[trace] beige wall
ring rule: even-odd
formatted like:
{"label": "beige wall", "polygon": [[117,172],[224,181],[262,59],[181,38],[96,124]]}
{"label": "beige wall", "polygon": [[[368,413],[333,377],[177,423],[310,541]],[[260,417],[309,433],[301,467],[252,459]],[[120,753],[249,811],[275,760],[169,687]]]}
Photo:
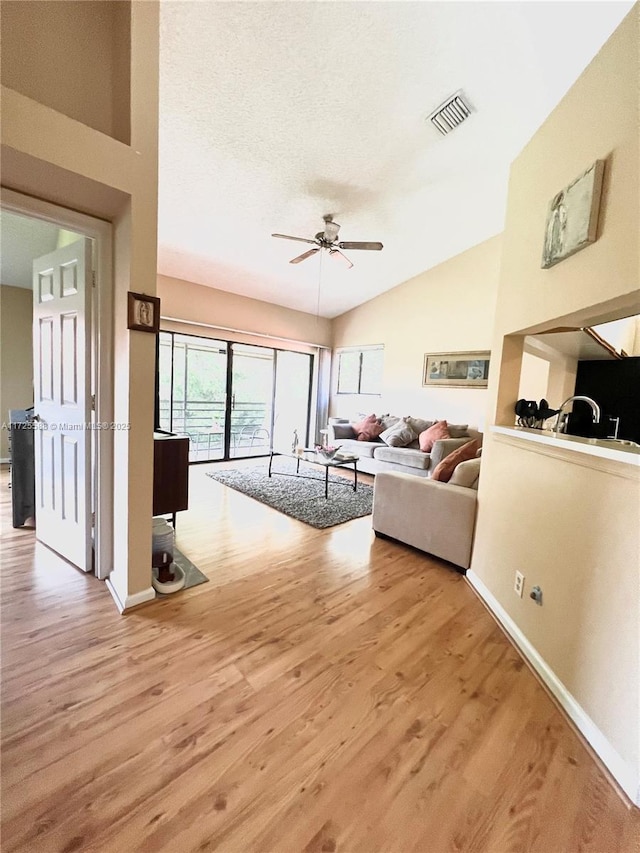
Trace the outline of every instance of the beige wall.
{"label": "beige wall", "polygon": [[331,414],[346,417],[361,411],[390,412],[403,416],[408,415],[451,420],[454,424],[464,422],[484,427],[488,393],[483,389],[431,388],[421,386],[424,353],[491,350],[500,261],[501,237],[494,237],[396,287],[334,320],[334,347],[384,344],[383,388],[381,397],[336,395],[337,376],[334,368],[332,383]]}
{"label": "beige wall", "polygon": [[[33,369],[32,336],[33,295],[30,289],[1,285],[0,290],[0,421],[4,424],[8,424],[9,418],[8,409],[23,409],[33,405]],[[0,433],[0,459],[8,459],[8,430],[3,427]]]}
{"label": "beige wall", "polygon": [[93,0],[89,3],[82,0],[3,0],[0,9],[0,21],[2,28],[2,78],[5,85],[36,101],[97,130],[128,143],[129,139],[129,97],[130,3],[123,0]]}
{"label": "beige wall", "polygon": [[[157,249],[157,162],[159,13],[157,1],[142,0],[131,3],[130,102],[131,145],[126,145],[3,84],[2,88],[2,184],[7,187],[112,221],[114,244],[113,319],[114,421],[130,423],[130,431],[117,431],[113,437],[116,462],[113,473],[114,501],[114,566],[109,580],[118,602],[127,606],[151,594],[151,521],[153,469],[153,399],[155,352],[153,335],[127,331],[127,291],[133,290],[153,295],[156,289]],[[75,61],[72,68],[78,77],[87,71]],[[47,11],[53,15],[59,3],[50,3]],[[77,36],[91,29],[87,22]],[[53,77],[57,74],[55,63],[50,70]],[[111,287],[111,282],[101,282],[101,286]],[[58,81],[64,84],[66,71]]]}
{"label": "beige wall", "polygon": [[163,320],[162,328],[193,334],[234,339],[233,333],[227,334],[222,330],[234,330],[241,333],[256,332],[255,340],[244,334],[239,337],[246,342],[267,345],[270,339],[272,345],[287,348],[300,349],[292,343],[290,348],[285,342],[300,342],[317,346],[329,347],[331,343],[331,320],[190,282],[159,275],[157,281],[157,292],[161,299],[161,317],[181,320],[185,324],[191,324],[188,329]]}
{"label": "beige wall", "polygon": [[[640,485],[636,469],[617,463],[600,464],[586,456],[542,453],[515,438],[515,444],[495,435],[485,442],[479,497],[479,513],[472,570],[542,658],[559,681],[600,731],[591,738],[629,795],[635,798],[640,774],[639,717],[640,682],[639,634],[640,616],[640,542],[639,537]],[[510,180],[494,340],[494,371],[490,385],[490,418],[497,423],[512,423],[520,373],[522,337],[512,333],[564,325],[586,325],[637,312],[639,293],[639,80],[638,33],[640,6],[636,6],[513,164]],[[548,200],[598,158],[607,159],[598,241],[547,271],[539,267]],[[525,598],[520,600],[513,591],[515,570],[526,574]],[[543,588],[544,606],[538,607],[527,595],[535,583]]]}

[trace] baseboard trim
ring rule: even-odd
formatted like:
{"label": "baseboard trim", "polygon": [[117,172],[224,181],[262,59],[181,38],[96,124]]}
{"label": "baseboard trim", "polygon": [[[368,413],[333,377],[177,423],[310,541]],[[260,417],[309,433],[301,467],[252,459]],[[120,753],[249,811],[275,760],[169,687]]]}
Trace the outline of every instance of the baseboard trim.
{"label": "baseboard trim", "polygon": [[479,577],[470,569],[465,576],[467,580],[477,593],[497,621],[518,649],[602,762],[610,775],[625,795],[636,807],[640,807],[640,786],[636,773],[609,742],[605,736],[543,658]]}
{"label": "baseboard trim", "polygon": [[105,583],[116,604],[120,614],[122,614],[142,604],[144,604],[155,599],[156,595],[154,588],[152,587],[132,595],[127,596],[124,602],[121,599],[114,587],[109,578],[106,578]]}

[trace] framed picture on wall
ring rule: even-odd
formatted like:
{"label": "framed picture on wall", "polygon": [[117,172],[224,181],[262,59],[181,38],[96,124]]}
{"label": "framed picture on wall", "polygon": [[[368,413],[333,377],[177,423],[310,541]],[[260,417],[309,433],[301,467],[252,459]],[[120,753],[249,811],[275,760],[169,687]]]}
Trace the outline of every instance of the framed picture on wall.
{"label": "framed picture on wall", "polygon": [[439,353],[425,354],[423,369],[423,386],[441,386],[475,388],[487,388],[488,382],[490,351],[477,352]]}
{"label": "framed picture on wall", "polygon": [[596,240],[605,161],[597,159],[594,164],[554,196],[549,204],[546,221],[543,247],[542,268],[547,269],[574,254]]}
{"label": "framed picture on wall", "polygon": [[128,325],[128,329],[133,330],[155,333],[159,332],[160,316],[160,298],[138,293],[128,292],[128,313],[127,317]]}

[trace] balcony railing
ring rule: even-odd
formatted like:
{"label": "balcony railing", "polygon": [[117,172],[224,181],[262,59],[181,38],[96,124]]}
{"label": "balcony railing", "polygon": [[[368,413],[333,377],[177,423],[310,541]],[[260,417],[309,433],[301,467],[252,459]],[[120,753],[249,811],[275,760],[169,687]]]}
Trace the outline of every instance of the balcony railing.
{"label": "balcony railing", "polygon": [[[222,458],[224,454],[225,401],[197,401],[175,402],[172,411],[170,402],[161,400],[159,408],[160,424],[162,428],[190,436],[190,455],[191,461]],[[270,448],[271,437],[269,428],[270,416],[267,406],[264,402],[252,401],[248,402],[235,402],[231,412],[231,437],[230,456],[255,455],[268,452]]]}

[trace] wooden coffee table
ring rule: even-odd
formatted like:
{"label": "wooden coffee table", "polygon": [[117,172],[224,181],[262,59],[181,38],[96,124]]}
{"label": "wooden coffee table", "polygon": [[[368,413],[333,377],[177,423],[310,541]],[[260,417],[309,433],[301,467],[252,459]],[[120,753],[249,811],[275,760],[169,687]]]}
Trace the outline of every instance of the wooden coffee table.
{"label": "wooden coffee table", "polygon": [[[353,464],[354,477],[353,492],[357,491],[357,462],[360,458],[354,454],[338,454],[331,459],[326,459],[311,448],[306,448],[300,453],[295,453],[291,451],[272,450],[270,454],[268,473],[269,479],[274,474],[285,476],[296,476],[305,477],[305,475],[300,473],[300,463],[316,464],[325,467],[325,498],[329,499],[328,482],[329,467],[346,467]],[[295,474],[273,470],[272,465],[273,459],[278,456],[285,456],[296,460],[296,469]],[[336,483],[333,485],[352,485],[347,481],[343,483]],[[314,477],[306,477],[308,479],[319,479]]]}

